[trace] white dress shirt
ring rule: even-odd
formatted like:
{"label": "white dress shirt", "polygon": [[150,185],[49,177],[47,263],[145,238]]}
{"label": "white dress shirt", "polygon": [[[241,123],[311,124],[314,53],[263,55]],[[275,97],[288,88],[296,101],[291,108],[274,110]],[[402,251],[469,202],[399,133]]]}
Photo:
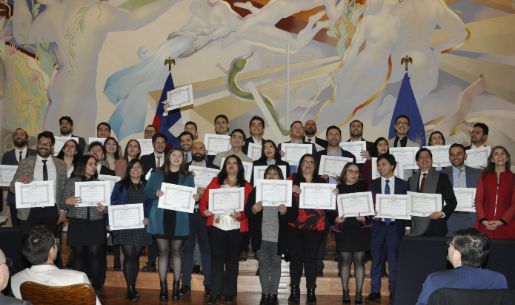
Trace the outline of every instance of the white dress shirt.
{"label": "white dress shirt", "polygon": [[48,177],[48,181],[54,181],[54,194],[57,190],[56,189],[56,182],[57,176],[56,169],[55,165],[51,156],[50,156],[46,159],[43,158],[39,155],[37,155],[35,164],[33,181],[44,181],[43,178],[43,164],[42,160],[47,160],[46,164],[47,166]]}
{"label": "white dress shirt", "polygon": [[22,153],[22,157],[21,159],[23,159],[27,157],[27,151],[28,149],[26,145],[23,149],[19,150],[15,148],[15,156],[19,164],[20,160],[21,162],[20,158],[20,152]]}

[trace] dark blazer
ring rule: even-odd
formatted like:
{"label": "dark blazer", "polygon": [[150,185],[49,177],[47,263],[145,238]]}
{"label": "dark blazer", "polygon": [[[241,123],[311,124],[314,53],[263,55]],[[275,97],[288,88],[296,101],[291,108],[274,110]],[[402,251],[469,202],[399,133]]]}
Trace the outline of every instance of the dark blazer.
{"label": "dark blazer", "polygon": [[[3,154],[1,164],[4,165],[18,165],[18,162],[15,153],[15,149],[13,149],[8,151]],[[35,156],[37,153],[37,151],[29,148],[27,148],[27,152],[25,158],[26,158],[30,156]]]}
{"label": "dark blazer", "polygon": [[[315,138],[315,143],[324,148],[325,149],[327,149],[328,143],[326,140],[316,137]],[[305,142],[305,144],[309,144],[309,143],[306,139],[306,137],[304,137],[303,142]]]}
{"label": "dark blazer", "polygon": [[420,171],[416,172],[408,181],[409,187],[409,191],[425,193],[438,193],[442,195],[442,200],[445,201],[446,205],[442,202],[442,207],[441,211],[445,213],[445,217],[437,220],[431,220],[427,217],[412,217],[412,235],[417,236],[428,234],[426,235],[445,236],[447,233],[447,226],[446,222],[456,207],[457,203],[452,186],[447,175],[447,174],[437,171],[431,167],[426,178],[423,190],[419,190],[419,185]]}
{"label": "dark blazer", "polygon": [[[479,179],[481,174],[481,170],[480,169],[472,168],[468,166],[465,166],[466,182],[466,187],[469,188],[475,188]],[[454,186],[453,175],[452,170],[452,166],[450,166],[443,169],[442,172],[448,175],[451,185]]]}
{"label": "dark blazer", "polygon": [[[394,194],[406,194],[408,190],[408,182],[395,176],[394,190]],[[373,200],[375,206],[376,194],[381,194],[381,177],[372,180],[370,185],[370,189],[372,193]],[[405,231],[405,227],[411,225],[411,221],[409,220],[395,219],[395,223],[398,235],[403,236]]]}
{"label": "dark blazer", "polygon": [[5,305],[31,305],[33,304],[29,302],[24,300],[20,300],[15,298],[6,296],[1,293],[0,294],[0,304]]}
{"label": "dark blazer", "polygon": [[[354,163],[355,161],[356,163],[356,158],[352,153],[348,151],[343,149],[340,146],[341,156],[343,157],[352,158]],[[318,163],[322,155],[327,155],[327,149],[325,149],[317,153]]]}
{"label": "dark blazer", "polygon": [[146,174],[149,170],[157,168],[156,167],[155,158],[155,154],[153,153],[145,155],[144,155],[140,157],[141,162],[142,162],[144,174],[146,175]]}
{"label": "dark blazer", "polygon": [[[254,143],[254,141],[252,137],[253,136],[246,138],[245,141],[243,148],[242,146],[242,150],[246,155],[248,151],[249,142],[250,143]],[[263,137],[262,142],[267,141]]]}
{"label": "dark blazer", "polygon": [[115,171],[110,169],[107,167],[103,165],[102,164],[99,174],[102,175],[109,175],[114,176],[116,175]]}
{"label": "dark blazer", "polygon": [[[286,179],[290,176],[290,166],[288,162],[281,160],[276,160],[276,165],[279,166],[286,166],[286,176],[283,178]],[[253,162],[253,167],[256,166],[266,166],[268,165],[266,161],[263,161],[257,160]],[[252,174],[250,183],[253,185],[254,174]]]}

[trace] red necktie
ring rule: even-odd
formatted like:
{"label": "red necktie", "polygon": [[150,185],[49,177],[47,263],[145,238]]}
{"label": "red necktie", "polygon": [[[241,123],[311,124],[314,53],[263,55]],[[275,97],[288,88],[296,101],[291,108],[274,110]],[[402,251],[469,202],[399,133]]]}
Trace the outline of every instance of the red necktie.
{"label": "red necktie", "polygon": [[311,143],[311,138],[308,138],[308,143]]}
{"label": "red necktie", "polygon": [[423,188],[425,183],[427,173],[424,173],[422,174],[423,176],[421,180],[419,191],[419,192],[423,192]]}

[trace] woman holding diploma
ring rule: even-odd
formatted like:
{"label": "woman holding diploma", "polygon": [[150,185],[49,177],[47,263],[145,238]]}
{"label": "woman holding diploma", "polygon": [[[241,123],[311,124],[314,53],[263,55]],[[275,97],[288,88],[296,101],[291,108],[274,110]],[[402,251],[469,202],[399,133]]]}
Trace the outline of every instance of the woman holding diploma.
{"label": "woman holding diploma", "polygon": [[181,150],[177,149],[172,149],[165,159],[163,166],[156,171],[153,171],[145,188],[145,200],[151,200],[152,204],[149,216],[149,225],[146,232],[155,235],[159,252],[158,269],[160,281],[160,301],[167,301],[168,297],[167,280],[166,280],[169,258],[170,248],[172,254],[173,272],[174,278],[172,300],[179,300],[180,295],[179,291],[182,261],[182,247],[189,234],[189,218],[188,213],[165,209],[158,208],[159,197],[165,195],[161,190],[161,185],[163,182],[185,186],[194,187],[194,177],[188,170]]}
{"label": "woman holding diploma", "polygon": [[502,146],[496,146],[491,151],[488,164],[481,175],[478,182],[475,200],[477,215],[477,220],[476,227],[486,235],[491,238],[496,239],[515,239],[515,175],[510,171],[511,161],[509,152]]}
{"label": "woman holding diploma", "polygon": [[116,139],[112,137],[107,137],[103,145],[106,152],[105,160],[104,161],[104,165],[108,168],[112,170],[115,170],[115,166],[116,162],[117,161],[121,158],[120,147],[119,143]]}
{"label": "woman holding diploma", "polygon": [[[127,298],[133,301],[138,301],[139,295],[135,288],[136,280],[139,268],[139,260],[143,247],[152,243],[151,237],[144,228],[141,229],[132,229],[113,231],[113,245],[121,245],[124,257],[123,264],[123,272],[127,287]],[[144,190],[146,182],[143,176],[143,167],[140,159],[133,159],[128,164],[126,172],[121,181],[117,182],[114,187],[111,197],[111,205],[122,205],[140,203],[144,203]],[[148,224],[148,218],[146,217],[141,220],[145,225]]]}
{"label": "woman holding diploma", "polygon": [[215,214],[208,209],[215,203],[209,202],[209,197],[210,190],[225,188],[244,188],[244,203],[248,202],[248,197],[253,188],[244,178],[244,168],[241,159],[235,155],[231,155],[226,158],[219,175],[214,178],[207,187],[200,201],[199,208],[200,213],[207,218],[208,233],[210,242],[212,260],[211,275],[211,295],[208,304],[214,304],[218,303],[222,294],[225,296],[225,303],[233,303],[237,288],[237,281],[239,258],[243,234],[248,232],[248,221],[244,211],[235,211]]}
{"label": "woman holding diploma", "polygon": [[325,211],[318,209],[299,209],[300,189],[300,183],[325,183],[326,181],[317,175],[316,160],[312,154],[304,154],[299,162],[298,171],[293,177],[293,194],[292,207],[287,210],[288,228],[287,234],[288,238],[288,251],[290,255],[290,265],[291,293],[288,299],[289,304],[300,304],[300,281],[303,269],[305,270],[307,294],[307,304],[316,304],[316,298],[315,294],[317,270],[317,254],[321,241],[325,227]]}
{"label": "woman holding diploma", "polygon": [[[286,177],[289,177],[290,173],[290,166],[288,162],[281,160],[281,155],[274,141],[270,140],[265,140],[262,144],[262,149],[261,158],[253,162],[253,166],[264,166],[273,165],[282,166],[286,166]],[[253,175],[251,179],[254,179]]]}
{"label": "woman holding diploma", "polygon": [[73,269],[85,272],[91,279],[92,285],[97,291],[102,289],[105,280],[106,262],[106,237],[105,222],[104,218],[107,211],[106,207],[99,203],[94,207],[80,207],[81,198],[75,196],[75,182],[98,181],[97,176],[97,162],[96,158],[90,155],[83,155],[77,163],[76,173],[75,177],[67,180],[63,192],[63,197],[68,208],[68,216],[69,220],[67,236],[67,242],[71,247],[73,252],[74,258],[72,262]]}
{"label": "woman holding diploma", "polygon": [[[262,201],[256,202],[256,190],[254,189],[250,195],[248,203],[246,207],[245,212],[250,222],[250,230],[253,250],[257,255],[259,266],[259,276],[262,289],[262,297],[259,305],[276,305],[278,301],[277,298],[279,282],[281,274],[281,255],[286,253],[287,238],[286,234],[287,230],[287,222],[285,216],[287,208],[284,204],[280,204],[276,207],[268,206],[263,206]],[[269,165],[266,169],[264,175],[266,179],[284,180],[283,174],[280,168],[276,165]]]}
{"label": "woman holding diploma", "polygon": [[140,157],[141,151],[140,143],[135,139],[130,139],[126,145],[123,157],[117,160],[115,164],[115,172],[116,176],[123,177],[126,173],[126,169],[129,162],[130,161],[134,159],[138,159]]}
{"label": "woman holding diploma", "polygon": [[[334,224],[332,228],[335,237],[337,250],[341,258],[340,271],[343,288],[343,303],[350,303],[349,286],[349,281],[351,264],[354,263],[355,276],[356,280],[356,298],[355,303],[360,304],[363,302],[362,297],[362,291],[365,273],[365,253],[370,247],[371,234],[370,227],[366,226],[366,218],[362,216],[352,217],[339,216],[337,217],[331,217],[330,222]],[[368,185],[360,180],[360,169],[356,163],[347,163],[342,170],[338,187],[339,194],[362,192],[368,191]]]}
{"label": "woman holding diploma", "polygon": [[73,139],[71,139],[66,141],[57,156],[57,158],[61,159],[65,162],[66,166],[67,174],[67,178],[73,177],[75,174],[75,168],[79,159],[82,155],[82,152],[79,152],[79,148],[78,143]]}

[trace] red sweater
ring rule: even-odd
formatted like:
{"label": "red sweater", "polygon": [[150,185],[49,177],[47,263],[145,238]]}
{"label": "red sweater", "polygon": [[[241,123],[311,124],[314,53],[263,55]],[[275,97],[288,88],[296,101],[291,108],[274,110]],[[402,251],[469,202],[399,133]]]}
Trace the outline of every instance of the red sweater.
{"label": "red sweater", "polygon": [[[209,189],[218,189],[222,187],[218,182],[218,177],[214,177],[210,183],[207,187],[203,195],[200,200],[199,207],[199,211],[201,215],[204,215],[204,211],[208,210],[209,196]],[[248,220],[244,211],[240,211],[240,232],[249,232]],[[244,204],[246,207],[247,203],[248,197],[251,192],[253,188],[251,184],[245,181],[244,190]],[[210,227],[208,226],[213,226],[214,216],[212,215],[207,218],[206,226]]]}

